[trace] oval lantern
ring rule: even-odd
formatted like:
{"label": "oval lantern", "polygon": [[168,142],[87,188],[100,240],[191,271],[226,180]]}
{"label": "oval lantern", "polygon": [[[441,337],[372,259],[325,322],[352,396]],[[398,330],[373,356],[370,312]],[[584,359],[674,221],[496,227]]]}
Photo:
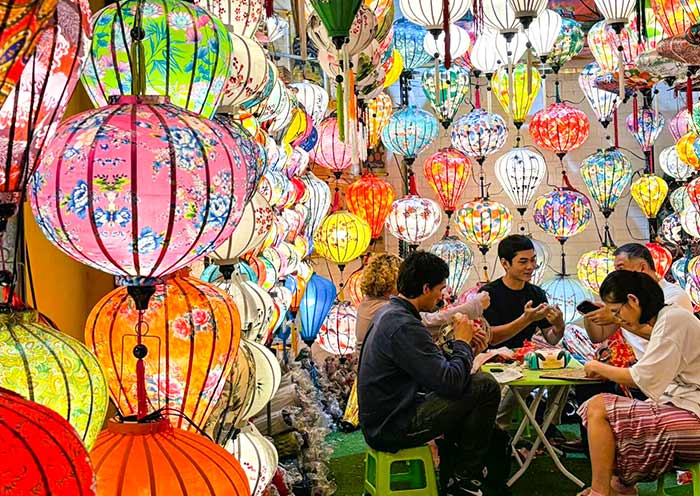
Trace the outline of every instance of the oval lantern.
{"label": "oval lantern", "polygon": [[410,195],[394,201],[391,206],[391,210],[386,220],[386,227],[392,235],[412,246],[416,246],[432,236],[440,226],[442,215],[438,204],[432,200],[414,195]]}
{"label": "oval lantern", "polygon": [[449,235],[440,241],[432,245],[428,251],[442,258],[447,264],[449,268],[449,274],[447,280],[447,289],[450,295],[454,300],[465,288],[470,274],[473,267],[473,255],[467,244],[455,237]]}
{"label": "oval lantern", "polygon": [[299,308],[301,327],[300,331],[302,340],[310,347],[315,340],[326,317],[336,297],[337,293],[336,289],[332,281],[314,273],[311,277],[308,282],[300,303]]}
{"label": "oval lantern", "polygon": [[371,230],[368,223],[358,215],[345,211],[337,211],[326,217],[314,236],[314,246],[319,255],[337,264],[342,268],[349,262],[362,255],[368,247],[371,240]]}
{"label": "oval lantern", "polygon": [[467,186],[472,170],[472,165],[468,157],[455,148],[447,147],[439,150],[424,161],[424,172],[425,176],[436,195],[438,200],[449,218],[455,210],[460,198]]}
{"label": "oval lantern", "polygon": [[680,216],[682,229],[693,238],[700,238],[700,214],[692,204],[681,211]]}
{"label": "oval lantern", "polygon": [[265,490],[270,483],[277,470],[278,454],[274,444],[262,435],[254,424],[250,423],[243,427],[236,437],[225,445],[225,449],[239,461],[248,478],[251,496],[262,496]]}
{"label": "oval lantern", "polygon": [[363,267],[352,273],[348,278],[343,289],[344,294],[348,297],[351,303],[354,307],[358,307],[364,298],[364,295],[361,286]]}
{"label": "oval lantern", "polygon": [[281,381],[281,367],[274,353],[268,348],[260,343],[244,341],[250,352],[255,365],[255,386],[253,391],[251,403],[241,415],[243,419],[248,419],[256,415],[261,412],[278,391]]}
{"label": "oval lantern", "polygon": [[556,74],[569,61],[581,53],[585,45],[585,38],[582,24],[568,17],[562,17],[561,29],[552,49],[547,57],[546,61]]}
{"label": "oval lantern", "polygon": [[680,214],[674,212],[664,218],[659,229],[658,234],[660,239],[670,244],[679,245],[683,242],[683,236],[682,238],[683,229],[681,221]]}
{"label": "oval lantern", "polygon": [[496,177],[517,210],[523,216],[536,191],[547,173],[545,159],[538,153],[525,148],[514,148],[498,158],[495,164]]}
{"label": "oval lantern", "polygon": [[631,114],[627,117],[626,122],[627,129],[633,136],[644,152],[650,152],[664,125],[665,120],[662,114],[651,109],[643,108],[638,113],[636,118],[637,122],[635,128],[635,115]]}
{"label": "oval lantern", "polygon": [[310,154],[310,159],[317,164],[332,171],[333,173],[340,174],[352,165],[352,153],[349,145],[345,144],[340,137],[337,117],[332,116],[323,120],[317,127],[319,138],[314,148]]}
{"label": "oval lantern", "polygon": [[532,275],[531,280],[531,284],[539,285],[543,278],[545,273],[549,266],[550,252],[548,248],[548,245],[536,239],[529,235],[529,237],[534,247],[537,259],[536,267]]}
{"label": "oval lantern", "polygon": [[582,232],[590,222],[592,215],[590,203],[587,197],[578,191],[560,188],[538,198],[535,203],[534,210],[534,219],[536,224],[546,233],[557,238],[562,244],[570,237]]}
{"label": "oval lantern", "polygon": [[580,303],[586,300],[592,300],[592,293],[573,275],[568,275],[556,274],[554,277],[545,281],[541,284],[541,288],[546,292],[548,299],[550,305],[558,305],[562,312],[565,324],[568,325],[583,317],[576,308]]}
{"label": "oval lantern", "polygon": [[669,132],[672,136],[675,144],[686,134],[690,131],[689,124],[690,119],[688,109],[684,108],[677,113],[669,122],[668,128]]}
{"label": "oval lantern", "polygon": [[228,27],[231,33],[248,38],[253,38],[259,27],[263,12],[263,4],[262,0],[196,0],[195,4],[202,7],[216,16]]}
{"label": "oval lantern", "polygon": [[680,213],[684,210],[690,207],[694,208],[686,187],[688,185],[683,185],[672,192],[669,196],[669,201],[675,213]]}
{"label": "oval lantern", "polygon": [[613,117],[614,112],[620,104],[621,100],[617,94],[600,89],[596,84],[596,80],[603,73],[596,62],[592,62],[584,67],[578,79],[579,86],[583,92],[586,99],[593,110],[598,120],[606,129]]}
{"label": "oval lantern", "polygon": [[591,195],[606,219],[610,216],[618,202],[624,190],[630,182],[632,175],[632,167],[630,162],[623,153],[616,149],[612,148],[605,150],[599,150],[585,158],[581,165],[580,173]]}
{"label": "oval lantern", "polygon": [[506,114],[510,116],[516,128],[520,129],[528,115],[541,86],[541,78],[538,69],[525,64],[517,64],[512,67],[502,66],[493,75],[491,81],[491,88]]}
{"label": "oval lantern", "polygon": [[671,252],[662,245],[656,242],[652,242],[644,244],[650,252],[654,261],[655,269],[658,276],[663,279],[670,269],[673,259]]}
{"label": "oval lantern", "polygon": [[348,210],[366,221],[370,227],[372,240],[377,240],[383,232],[386,219],[390,212],[395,196],[394,190],[390,183],[378,177],[370,172],[366,172],[360,178],[349,185],[346,191],[346,201]]}
{"label": "oval lantern", "polygon": [[289,86],[295,93],[298,100],[310,115],[315,124],[321,123],[328,108],[329,100],[329,96],[326,90],[320,86],[305,81],[300,83],[293,83]]}
{"label": "oval lantern", "polygon": [[590,128],[589,120],[585,113],[566,103],[554,103],[534,114],[530,123],[529,130],[535,144],[555,153],[561,159],[569,152],[581,146],[588,139]]}
{"label": "oval lantern", "polygon": [[321,349],[333,355],[341,357],[349,356],[355,352],[356,348],[356,335],[355,331],[357,310],[350,302],[345,301],[335,303],[331,308],[319,332],[317,340]]}
{"label": "oval lantern", "polygon": [[498,202],[487,199],[476,199],[465,204],[456,212],[454,223],[463,237],[468,241],[477,245],[483,254],[487,253],[491,246],[507,236],[511,232],[512,222],[512,215],[506,206]]}
{"label": "oval lantern", "polygon": [[689,277],[688,270],[689,258],[685,256],[673,262],[671,269],[672,274],[676,282],[685,290]]}
{"label": "oval lantern", "polygon": [[615,270],[614,263],[614,254],[615,248],[606,246],[584,253],[579,260],[577,264],[577,275],[581,283],[588,289],[597,295],[602,283],[609,273]]}
{"label": "oval lantern", "polygon": [[654,219],[657,215],[668,193],[668,185],[664,179],[652,174],[644,174],[632,183],[631,188],[631,195],[644,214],[649,219]]}
{"label": "oval lantern", "polygon": [[233,273],[230,278],[219,281],[215,284],[230,295],[235,303],[241,320],[241,331],[243,338],[264,344],[269,336],[268,332],[273,316],[273,301],[271,296],[256,283],[246,280],[241,274]]}
{"label": "oval lantern", "polygon": [[659,164],[664,173],[670,176],[674,179],[683,182],[689,179],[696,171],[690,166],[681,160],[679,157],[675,146],[669,146],[662,150],[659,156]]}
{"label": "oval lantern", "polygon": [[453,146],[467,155],[476,158],[481,165],[487,155],[491,155],[501,149],[506,142],[508,134],[505,122],[498,114],[490,113],[480,109],[474,109],[469,113],[462,116],[454,123],[451,135],[451,141]]}
{"label": "oval lantern", "polygon": [[700,153],[696,152],[695,144],[698,140],[698,135],[691,131],[681,137],[678,141],[675,146],[678,157],[680,160],[697,170],[700,170]]}
{"label": "oval lantern", "polygon": [[428,54],[424,48],[424,41],[425,35],[429,33],[425,28],[414,23],[405,18],[399,18],[393,23],[394,33],[394,45],[396,49],[400,54],[403,64],[404,71],[409,72],[427,65],[433,60],[432,54]]}
{"label": "oval lantern", "polygon": [[392,113],[393,103],[390,97],[386,93],[382,93],[376,97],[366,102],[366,115],[365,124],[367,132],[367,142],[370,149],[376,148],[380,140],[382,131],[389,121]]}
{"label": "oval lantern", "polygon": [[445,130],[449,127],[460,107],[465,100],[469,92],[469,71],[456,65],[452,65],[449,69],[445,69],[443,65],[440,65],[436,75],[436,69],[433,67],[426,70],[421,78],[421,83],[423,90],[440,122]]}

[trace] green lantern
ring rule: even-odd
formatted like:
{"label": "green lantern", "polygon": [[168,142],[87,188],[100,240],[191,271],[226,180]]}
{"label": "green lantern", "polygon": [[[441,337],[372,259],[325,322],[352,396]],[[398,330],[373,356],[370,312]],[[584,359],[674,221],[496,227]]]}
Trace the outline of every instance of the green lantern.
{"label": "green lantern", "polygon": [[332,38],[335,48],[340,50],[346,39],[349,35],[349,31],[352,24],[362,2],[361,0],[311,0],[311,4],[318,15],[328,34]]}

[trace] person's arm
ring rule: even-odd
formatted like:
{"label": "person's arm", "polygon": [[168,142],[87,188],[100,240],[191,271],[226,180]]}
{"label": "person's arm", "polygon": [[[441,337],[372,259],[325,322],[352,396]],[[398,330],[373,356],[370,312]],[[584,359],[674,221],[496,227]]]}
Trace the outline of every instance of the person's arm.
{"label": "person's arm", "polygon": [[585,363],[584,368],[587,376],[590,377],[605,379],[609,380],[624,386],[637,386],[630,372],[630,369],[613,366],[594,360]]}
{"label": "person's arm", "polygon": [[483,314],[483,310],[488,307],[490,301],[490,297],[488,293],[482,292],[475,297],[460,305],[452,306],[436,312],[420,312],[421,319],[426,327],[441,327],[452,322],[453,316],[459,313],[466,315],[471,320],[480,318]]}
{"label": "person's arm", "polygon": [[549,306],[545,312],[545,317],[549,326],[541,330],[543,335],[549,344],[554,345],[560,342],[563,337],[565,330],[565,323],[563,317],[563,313],[557,305]]}
{"label": "person's arm", "polygon": [[498,326],[491,326],[491,332],[492,336],[491,341],[491,345],[497,345],[506,341],[521,332],[532,323],[542,319],[548,304],[543,303],[535,307],[532,306],[532,301],[528,301],[524,308],[523,314],[509,323]]}
{"label": "person's arm", "polygon": [[619,328],[619,324],[610,311],[605,308],[603,304],[595,303],[600,309],[584,314],[584,327],[593,343],[600,343],[611,337]]}

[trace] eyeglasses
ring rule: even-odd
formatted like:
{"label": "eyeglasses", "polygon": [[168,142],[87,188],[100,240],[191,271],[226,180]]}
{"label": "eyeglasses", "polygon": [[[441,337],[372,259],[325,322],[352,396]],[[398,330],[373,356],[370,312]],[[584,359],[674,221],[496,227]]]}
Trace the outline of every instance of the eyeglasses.
{"label": "eyeglasses", "polygon": [[612,312],[613,317],[618,320],[620,319],[620,313],[623,307],[624,307],[628,304],[627,303],[623,303],[618,309]]}

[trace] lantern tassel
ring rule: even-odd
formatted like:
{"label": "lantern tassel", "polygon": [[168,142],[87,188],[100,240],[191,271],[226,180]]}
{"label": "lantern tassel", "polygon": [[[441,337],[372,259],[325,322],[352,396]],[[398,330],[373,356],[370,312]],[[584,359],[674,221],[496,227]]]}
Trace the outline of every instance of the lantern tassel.
{"label": "lantern tassel", "polygon": [[691,73],[690,71],[687,72],[686,89],[686,104],[689,115],[692,115],[693,97],[693,87]]}
{"label": "lantern tassel", "polygon": [[618,68],[619,90],[620,98],[624,100],[625,92],[624,64],[623,51],[622,46],[618,46]]}
{"label": "lantern tassel", "polygon": [[444,58],[444,64],[446,69],[449,69],[451,65],[451,59],[450,46],[451,42],[450,23],[449,4],[449,0],[442,0],[443,16],[443,31],[445,36],[444,41],[444,49],[445,53]]}
{"label": "lantern tassel", "polygon": [[267,18],[271,17],[274,13],[274,0],[265,0],[265,10],[266,16]]}
{"label": "lantern tassel", "polygon": [[476,87],[475,90],[475,105],[474,105],[476,109],[480,109],[481,107],[481,97],[480,88],[477,81]]}
{"label": "lantern tassel", "polygon": [[408,172],[409,176],[409,194],[412,195],[417,195],[417,188],[416,184],[415,175],[412,170]]}
{"label": "lantern tassel", "polygon": [[139,420],[145,417],[148,413],[146,396],[145,377],[145,365],[142,359],[138,359],[136,365],[137,394],[137,419]]}
{"label": "lantern tassel", "polygon": [[633,128],[635,133],[638,133],[639,129],[639,125],[638,120],[639,116],[638,111],[638,101],[637,96],[638,95],[634,94],[633,99]]}
{"label": "lantern tassel", "polygon": [[613,115],[614,137],[614,142],[615,148],[619,148],[619,140],[618,119],[618,110],[617,106],[614,110]]}

